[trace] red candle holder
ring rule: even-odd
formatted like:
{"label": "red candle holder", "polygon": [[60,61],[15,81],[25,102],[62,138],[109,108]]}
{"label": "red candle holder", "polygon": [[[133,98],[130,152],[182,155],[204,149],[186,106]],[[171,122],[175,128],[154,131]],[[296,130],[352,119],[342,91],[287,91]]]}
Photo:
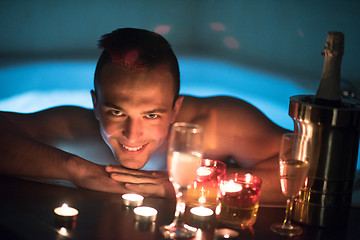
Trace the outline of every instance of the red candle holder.
{"label": "red candle holder", "polygon": [[248,173],[244,174],[240,173],[233,173],[227,175],[225,180],[222,180],[220,183],[221,199],[220,197],[220,213],[218,214],[218,218],[220,222],[227,226],[235,228],[240,228],[251,227],[255,223],[257,215],[259,204],[262,180],[258,177]]}

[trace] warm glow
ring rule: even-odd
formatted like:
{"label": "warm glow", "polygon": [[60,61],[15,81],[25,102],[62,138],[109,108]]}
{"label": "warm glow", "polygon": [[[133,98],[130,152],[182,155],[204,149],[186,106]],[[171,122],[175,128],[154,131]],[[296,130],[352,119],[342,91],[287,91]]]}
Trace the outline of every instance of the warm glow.
{"label": "warm glow", "polygon": [[197,175],[201,177],[207,176],[211,174],[212,172],[212,170],[210,168],[206,167],[199,167],[197,170]]}
{"label": "warm glow", "polygon": [[200,216],[206,217],[209,216],[213,215],[214,211],[208,208],[201,206],[199,207],[195,207],[190,209],[190,212],[195,215]]}
{"label": "warm glow", "polygon": [[78,214],[78,210],[74,208],[69,207],[65,202],[61,207],[55,208],[54,211],[57,215],[62,216],[76,216]]}
{"label": "warm glow", "polygon": [[149,207],[141,206],[143,207],[137,207],[134,209],[134,213],[138,215],[145,216],[145,217],[156,216],[158,212],[156,209]]}
{"label": "warm glow", "polygon": [[205,196],[201,196],[198,201],[198,202],[202,204],[206,203],[206,197]]}
{"label": "warm glow", "polygon": [[228,180],[230,181],[225,181],[221,184],[220,188],[221,192],[223,192],[224,195],[227,192],[238,192],[242,190],[242,185],[238,183],[235,183],[234,180]]}
{"label": "warm glow", "polygon": [[61,229],[57,232],[61,235],[64,236],[68,236],[68,233],[66,228],[65,227],[61,227]]}

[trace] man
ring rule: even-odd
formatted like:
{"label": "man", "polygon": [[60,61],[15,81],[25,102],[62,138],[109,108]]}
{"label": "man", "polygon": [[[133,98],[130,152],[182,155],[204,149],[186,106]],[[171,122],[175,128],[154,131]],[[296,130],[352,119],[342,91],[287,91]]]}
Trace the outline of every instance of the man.
{"label": "man", "polygon": [[[99,42],[99,47],[103,49],[95,70],[94,88],[91,92],[94,107],[94,111],[87,109],[71,106],[58,107],[30,114],[4,112],[0,113],[0,126],[2,134],[0,145],[0,173],[33,178],[43,178],[67,180],[79,187],[115,193],[136,192],[150,196],[169,197],[174,195],[166,171],[151,171],[137,170],[156,160],[162,164],[162,170],[166,169],[166,151],[169,126],[176,121],[198,123],[204,127],[205,157],[225,161],[232,160],[237,167],[244,168],[263,179],[262,202],[283,202],[279,185],[277,156],[281,135],[286,131],[273,123],[254,107],[241,100],[228,97],[199,98],[190,96],[179,96],[179,71],[177,59],[167,41],[158,34],[144,30],[124,28],[103,36]],[[60,143],[76,144],[84,142],[88,151],[101,151],[100,156],[105,158],[107,154],[104,144],[100,143],[101,136],[120,165],[112,165],[106,166],[89,161],[78,155],[60,149]]]}

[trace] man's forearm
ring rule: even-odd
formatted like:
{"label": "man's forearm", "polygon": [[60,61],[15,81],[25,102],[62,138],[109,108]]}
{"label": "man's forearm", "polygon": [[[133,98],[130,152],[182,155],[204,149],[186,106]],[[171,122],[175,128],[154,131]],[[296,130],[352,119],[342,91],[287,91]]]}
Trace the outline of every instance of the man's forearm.
{"label": "man's forearm", "polygon": [[72,172],[70,168],[71,163],[76,157],[76,156],[40,142],[30,136],[19,128],[6,118],[2,118],[0,121],[1,125],[0,152],[0,173],[5,174],[28,177],[51,178],[70,180],[72,180]]}

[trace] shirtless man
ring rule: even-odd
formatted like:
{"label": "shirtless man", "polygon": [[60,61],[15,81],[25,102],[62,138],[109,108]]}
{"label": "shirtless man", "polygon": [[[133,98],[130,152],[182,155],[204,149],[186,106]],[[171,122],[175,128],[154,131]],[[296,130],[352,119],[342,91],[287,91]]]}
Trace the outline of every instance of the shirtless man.
{"label": "shirtless man", "polygon": [[[173,191],[166,172],[166,151],[169,126],[176,121],[198,123],[204,127],[205,157],[225,161],[232,160],[236,166],[263,178],[262,202],[283,202],[279,184],[277,155],[281,136],[286,130],[274,124],[257,109],[244,101],[229,97],[198,98],[191,96],[179,96],[179,70],[177,60],[167,41],[158,34],[144,30],[124,28],[103,36],[99,42],[99,47],[103,49],[95,71],[94,88],[91,92],[94,108],[93,110],[72,106],[57,107],[30,114],[23,114],[7,112],[0,113],[1,140],[0,145],[0,173],[31,178],[68,180],[78,187],[101,191],[118,193],[137,192],[148,196],[173,197]],[[98,156],[105,159],[111,149],[113,155],[119,164],[103,165],[100,158],[98,164],[80,155],[61,150],[60,144],[66,143],[74,146],[80,143],[88,144],[85,149],[102,152]],[[138,170],[153,161],[160,161],[162,171],[152,171]],[[108,146],[102,143],[101,137]],[[231,167],[228,171],[234,171]]]}

